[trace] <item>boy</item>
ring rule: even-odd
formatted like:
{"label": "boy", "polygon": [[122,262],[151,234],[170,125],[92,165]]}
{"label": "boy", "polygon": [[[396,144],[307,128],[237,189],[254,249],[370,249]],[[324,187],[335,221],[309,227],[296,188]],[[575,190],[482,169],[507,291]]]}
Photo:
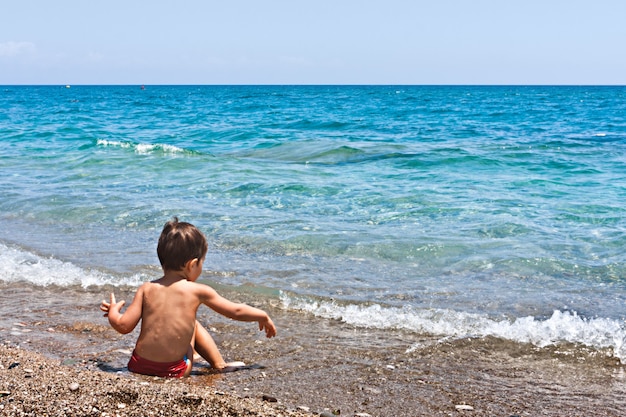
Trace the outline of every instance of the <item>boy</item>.
{"label": "boy", "polygon": [[110,294],[110,302],[103,301],[100,307],[114,329],[123,334],[131,333],[141,319],[141,331],[127,368],[132,372],[163,377],[182,377],[190,374],[196,352],[210,363],[214,369],[224,372],[245,364],[239,363],[225,363],[214,341],[207,331],[196,319],[196,312],[201,303],[219,313],[234,320],[258,322],[260,330],[264,330],[268,339],[276,335],[275,326],[266,312],[247,305],[232,302],[222,297],[211,287],[195,282],[201,273],[208,246],[205,236],[194,226],[175,218],[164,226],[158,242],[157,252],[164,274],[162,278],[140,285],[133,300],[124,313],[120,311],[125,301],[116,302],[114,294]]}

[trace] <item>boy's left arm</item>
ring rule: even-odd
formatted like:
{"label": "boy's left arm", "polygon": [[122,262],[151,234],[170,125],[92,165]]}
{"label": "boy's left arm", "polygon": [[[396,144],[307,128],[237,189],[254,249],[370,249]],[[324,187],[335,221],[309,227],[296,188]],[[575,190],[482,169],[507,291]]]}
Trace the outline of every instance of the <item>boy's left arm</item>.
{"label": "boy's left arm", "polygon": [[266,337],[270,338],[276,336],[276,329],[274,324],[268,314],[263,310],[241,303],[234,303],[221,296],[212,288],[198,283],[201,301],[203,303],[218,313],[235,320],[252,322],[255,321],[259,323],[259,330],[265,331]]}

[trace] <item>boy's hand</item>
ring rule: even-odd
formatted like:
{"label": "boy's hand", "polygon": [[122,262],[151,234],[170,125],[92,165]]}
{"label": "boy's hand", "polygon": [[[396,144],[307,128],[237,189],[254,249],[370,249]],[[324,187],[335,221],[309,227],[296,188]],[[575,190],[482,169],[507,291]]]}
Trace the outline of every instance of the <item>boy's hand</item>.
{"label": "boy's hand", "polygon": [[105,313],[103,317],[108,317],[109,313],[112,312],[119,313],[122,307],[125,303],[125,301],[116,302],[115,296],[112,292],[110,295],[110,303],[107,303],[107,302],[103,300],[101,304],[100,309]]}
{"label": "boy's hand", "polygon": [[259,330],[263,331],[265,329],[266,337],[269,338],[276,336],[277,331],[272,321],[268,316],[267,319],[262,321],[259,321]]}

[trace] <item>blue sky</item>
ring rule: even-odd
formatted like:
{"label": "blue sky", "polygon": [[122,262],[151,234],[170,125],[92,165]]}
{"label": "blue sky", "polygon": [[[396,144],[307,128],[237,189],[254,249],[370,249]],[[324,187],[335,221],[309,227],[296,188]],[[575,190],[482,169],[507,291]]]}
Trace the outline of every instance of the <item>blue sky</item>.
{"label": "blue sky", "polygon": [[3,0],[0,15],[0,84],[619,84],[626,85],[626,1],[620,0],[404,0],[318,0],[314,1],[192,0],[110,0],[104,1],[70,0]]}

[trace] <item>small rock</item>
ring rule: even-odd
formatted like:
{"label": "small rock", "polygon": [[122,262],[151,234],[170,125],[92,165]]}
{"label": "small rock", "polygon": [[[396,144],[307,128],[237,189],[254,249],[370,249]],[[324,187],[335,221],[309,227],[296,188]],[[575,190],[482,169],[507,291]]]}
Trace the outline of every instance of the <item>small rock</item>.
{"label": "small rock", "polygon": [[276,402],[278,401],[277,398],[274,397],[269,395],[263,395],[262,397],[263,401],[270,402]]}
{"label": "small rock", "polygon": [[9,391],[0,391],[0,397],[2,397],[10,395],[12,393]]}
{"label": "small rock", "polygon": [[298,405],[297,410],[305,412],[310,412],[310,408],[306,406],[299,406]]}
{"label": "small rock", "polygon": [[393,365],[386,365],[386,368],[389,370],[394,370],[395,368],[395,366]]}
{"label": "small rock", "polygon": [[69,387],[70,391],[77,391],[79,388],[79,384],[75,382],[73,383],[71,383]]}
{"label": "small rock", "polygon": [[8,368],[9,370],[14,368],[20,365],[20,363],[18,362],[14,362],[10,364]]}
{"label": "small rock", "polygon": [[328,412],[322,412],[320,415],[320,417],[336,417],[336,415],[332,413]]}
{"label": "small rock", "polygon": [[455,405],[455,408],[460,411],[473,411],[474,409],[472,406],[463,404],[459,404],[461,405]]}
{"label": "small rock", "polygon": [[189,393],[186,393],[181,399],[182,402],[187,405],[199,406],[202,403],[203,399],[197,395]]}
{"label": "small rock", "polygon": [[371,415],[367,413],[357,413],[356,412],[355,417],[371,417]]}
{"label": "small rock", "polygon": [[117,406],[118,409],[122,409],[126,408],[126,404],[124,403],[118,403]]}
{"label": "small rock", "polygon": [[376,388],[375,388],[368,386],[360,386],[359,388],[363,391],[368,392],[372,394],[376,394],[377,395],[382,394],[382,391]]}

